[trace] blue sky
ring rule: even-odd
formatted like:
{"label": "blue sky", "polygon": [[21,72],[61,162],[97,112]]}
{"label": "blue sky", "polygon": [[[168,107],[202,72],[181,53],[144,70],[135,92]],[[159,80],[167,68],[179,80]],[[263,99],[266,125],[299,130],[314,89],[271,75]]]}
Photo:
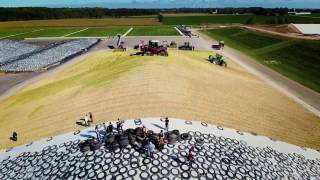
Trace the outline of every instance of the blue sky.
{"label": "blue sky", "polygon": [[251,7],[255,6],[268,7],[278,7],[301,8],[320,8],[320,0],[0,0],[0,7],[9,7],[32,6],[60,7],[102,7],[117,8],[121,7],[130,8],[164,8],[187,7]]}

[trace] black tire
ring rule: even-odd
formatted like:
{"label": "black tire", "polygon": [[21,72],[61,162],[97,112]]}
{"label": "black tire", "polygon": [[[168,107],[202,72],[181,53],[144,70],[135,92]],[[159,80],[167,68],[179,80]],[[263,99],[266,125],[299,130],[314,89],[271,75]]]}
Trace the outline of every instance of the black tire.
{"label": "black tire", "polygon": [[110,145],[110,149],[113,151],[114,151],[118,149],[119,149],[119,144],[115,141]]}
{"label": "black tire", "polygon": [[147,172],[144,171],[140,173],[139,177],[143,180],[149,180],[150,178],[150,174]]}
{"label": "black tire", "polygon": [[90,145],[90,149],[93,151],[100,149],[101,145],[100,142],[96,141],[97,142],[92,142]]}
{"label": "black tire", "polygon": [[187,140],[191,139],[191,135],[188,133],[182,133],[180,136],[181,139],[183,140]]}
{"label": "black tire", "polygon": [[136,138],[137,142],[143,142],[144,138],[145,137],[137,136]]}
{"label": "black tire", "polygon": [[106,138],[105,142],[107,143],[105,144],[112,144],[115,140],[115,136],[111,134],[109,134]]}
{"label": "black tire", "polygon": [[204,122],[201,122],[201,125],[205,127],[208,127],[208,124]]}
{"label": "black tire", "polygon": [[181,173],[181,178],[184,179],[190,179],[191,176],[189,172],[184,171],[184,172]]}
{"label": "black tire", "polygon": [[119,146],[120,148],[124,148],[128,146],[129,144],[129,140],[127,139],[123,139],[119,141]]}
{"label": "black tire", "polygon": [[90,145],[86,143],[80,143],[79,146],[81,152],[85,152],[90,151]]}
{"label": "black tire", "polygon": [[135,177],[137,173],[138,172],[134,169],[131,169],[127,172],[129,178],[130,177]]}
{"label": "black tire", "polygon": [[96,176],[96,177],[98,180],[102,180],[105,179],[106,175],[106,173],[102,171],[103,172],[99,172]]}
{"label": "black tire", "polygon": [[176,135],[178,137],[180,134],[179,130],[176,129],[171,132]]}
{"label": "black tire", "polygon": [[158,167],[154,166],[150,168],[150,172],[154,174],[158,174],[160,170],[159,169]]}

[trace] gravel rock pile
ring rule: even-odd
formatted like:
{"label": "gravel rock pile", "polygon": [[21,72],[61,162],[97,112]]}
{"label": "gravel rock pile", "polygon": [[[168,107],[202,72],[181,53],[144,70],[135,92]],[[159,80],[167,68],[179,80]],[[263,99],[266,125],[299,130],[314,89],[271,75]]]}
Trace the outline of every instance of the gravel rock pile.
{"label": "gravel rock pile", "polygon": [[36,53],[25,58],[2,66],[0,68],[1,71],[10,72],[20,72],[37,71],[47,67],[51,65],[57,64],[67,60],[85,51],[99,41],[96,39],[82,39],[80,40],[76,40],[67,42],[49,49],[39,52],[41,53]]}
{"label": "gravel rock pile", "polygon": [[7,62],[15,60],[15,59],[24,54],[30,53],[38,49],[39,49],[39,47],[35,45],[24,43],[18,41],[8,40],[0,40],[0,65]]}

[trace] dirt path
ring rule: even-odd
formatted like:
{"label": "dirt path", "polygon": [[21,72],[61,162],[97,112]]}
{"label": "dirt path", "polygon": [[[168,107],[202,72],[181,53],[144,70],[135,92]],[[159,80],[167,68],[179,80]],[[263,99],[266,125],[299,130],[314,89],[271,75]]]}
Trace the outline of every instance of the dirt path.
{"label": "dirt path", "polygon": [[274,35],[282,36],[292,38],[304,39],[313,40],[320,40],[320,37],[318,36],[304,36],[300,34],[294,33],[282,33],[274,31],[270,28],[271,29],[261,27],[257,27],[249,26],[248,26],[243,25],[239,27],[243,27],[246,28],[250,30],[257,31],[265,33],[268,33]]}
{"label": "dirt path", "polygon": [[[259,77],[272,86],[284,94],[288,96],[297,102],[316,115],[320,117],[320,94],[306,87],[305,87],[294,81],[263,65],[262,65],[252,58],[235,49],[226,46],[222,52],[219,52],[226,56],[239,64],[250,72],[254,74]],[[212,38],[198,31],[194,32],[206,39],[212,39]],[[216,43],[218,42],[213,39]]]}
{"label": "dirt path", "polygon": [[[15,86],[36,76],[40,74],[35,72],[33,73],[24,73],[10,74],[6,74],[0,73],[0,94],[4,94],[8,89],[10,89]],[[1,100],[1,95],[0,98]]]}
{"label": "dirt path", "polygon": [[[252,31],[256,31],[273,35],[285,37],[289,38],[293,38],[311,40],[320,40],[320,36],[304,36],[300,34],[296,33],[288,32],[281,32],[277,31],[277,27],[271,27],[255,26],[251,26],[238,24],[236,25],[210,25],[205,27],[192,29],[195,31],[207,29],[223,28],[230,27],[239,27],[248,29]],[[287,29],[282,29],[283,31],[287,31]]]}

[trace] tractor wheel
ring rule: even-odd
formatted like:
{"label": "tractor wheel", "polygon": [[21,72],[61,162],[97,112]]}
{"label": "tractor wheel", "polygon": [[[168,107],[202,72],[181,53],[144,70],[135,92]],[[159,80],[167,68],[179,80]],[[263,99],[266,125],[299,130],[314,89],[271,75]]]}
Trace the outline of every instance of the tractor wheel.
{"label": "tractor wheel", "polygon": [[227,63],[225,61],[223,64],[226,69],[227,67]]}
{"label": "tractor wheel", "polygon": [[148,56],[152,56],[152,52],[151,51],[147,51],[145,54]]}

